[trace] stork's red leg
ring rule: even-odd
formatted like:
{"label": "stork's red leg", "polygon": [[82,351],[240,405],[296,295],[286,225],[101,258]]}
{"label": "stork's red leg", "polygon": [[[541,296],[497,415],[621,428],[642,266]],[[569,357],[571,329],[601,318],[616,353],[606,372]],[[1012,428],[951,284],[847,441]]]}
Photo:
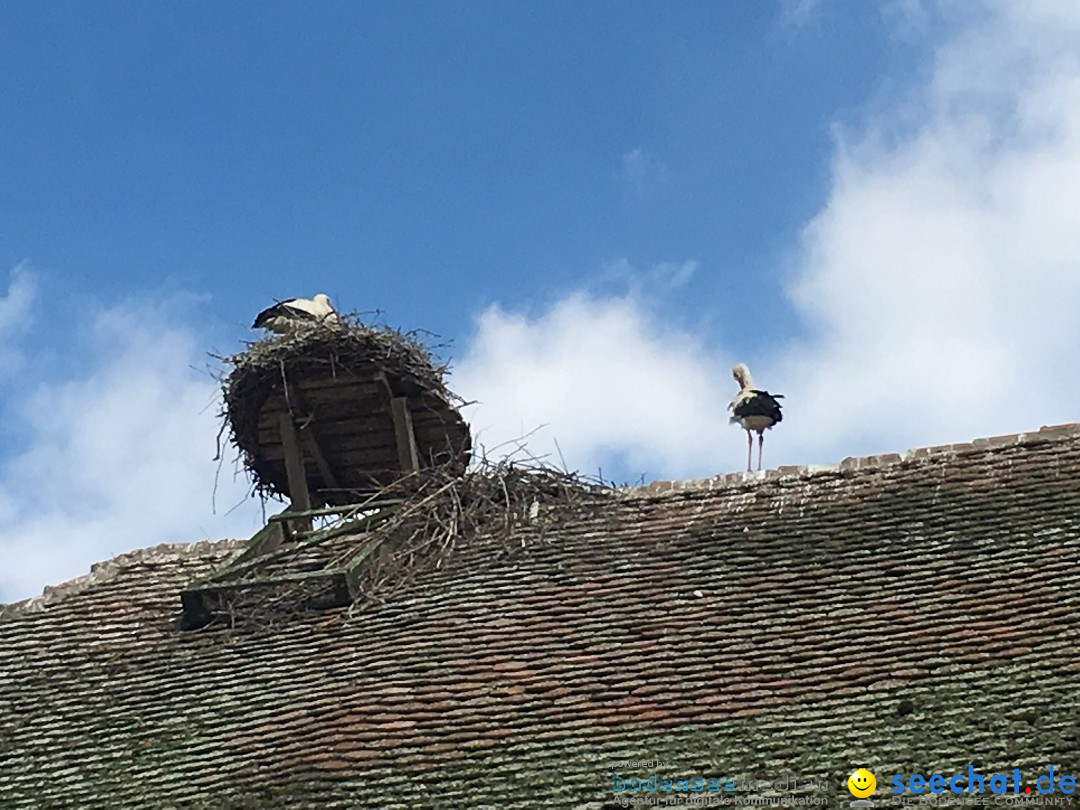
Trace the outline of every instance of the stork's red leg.
{"label": "stork's red leg", "polygon": [[752,473],[752,448],[753,442],[751,430],[747,429],[748,445],[748,452],[747,471]]}
{"label": "stork's red leg", "polygon": [[759,452],[758,469],[760,472],[762,463],[763,439],[763,433],[759,432]]}

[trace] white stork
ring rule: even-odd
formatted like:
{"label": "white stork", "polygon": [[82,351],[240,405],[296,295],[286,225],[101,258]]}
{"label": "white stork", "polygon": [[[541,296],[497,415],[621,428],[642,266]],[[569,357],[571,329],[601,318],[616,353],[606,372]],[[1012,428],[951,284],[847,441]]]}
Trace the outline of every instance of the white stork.
{"label": "white stork", "polygon": [[252,329],[260,328],[283,334],[289,333],[300,323],[339,322],[339,317],[333,306],[330,298],[325,293],[316,293],[312,299],[295,298],[281,301],[259,313],[256,317]]}
{"label": "white stork", "polygon": [[745,364],[739,363],[733,369],[733,377],[740,384],[740,389],[729,405],[732,415],[730,420],[732,424],[738,424],[747,432],[748,442],[748,454],[747,471],[752,472],[751,464],[753,439],[752,432],[758,433],[759,452],[758,469],[760,471],[763,445],[763,431],[782,421],[781,406],[778,400],[784,397],[780,394],[773,394],[754,388],[750,372]]}

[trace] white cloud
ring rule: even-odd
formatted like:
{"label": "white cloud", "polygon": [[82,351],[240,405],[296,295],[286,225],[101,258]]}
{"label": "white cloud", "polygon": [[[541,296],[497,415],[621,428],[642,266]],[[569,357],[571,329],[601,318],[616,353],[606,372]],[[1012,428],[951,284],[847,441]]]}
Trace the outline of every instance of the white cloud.
{"label": "white cloud", "polygon": [[[931,81],[856,131],[837,131],[832,190],[826,204],[805,230],[787,291],[810,336],[800,343],[777,348],[753,366],[759,383],[787,394],[786,421],[766,442],[766,464],[832,463],[847,455],[893,451],[1076,420],[1080,378],[1072,369],[1080,352],[1080,18],[1080,4],[989,2],[982,16],[973,15],[935,54]],[[745,445],[723,417],[732,389],[727,352],[706,350],[692,336],[668,328],[640,298],[573,296],[533,318],[492,308],[479,318],[476,335],[455,376],[459,389],[482,401],[471,414],[488,446],[547,424],[529,446],[547,453],[554,434],[570,464],[588,470],[620,459],[633,469],[666,478],[740,469]],[[899,4],[904,17],[925,13],[924,4]],[[632,164],[645,159],[636,150],[628,158]]]}
{"label": "white cloud", "polygon": [[35,285],[33,275],[22,265],[18,265],[11,270],[11,279],[7,293],[0,301],[0,332],[6,335],[12,332],[21,331],[23,326],[27,321],[35,295]]}
{"label": "white cloud", "polygon": [[[669,323],[655,304],[668,288],[692,284],[696,261],[654,265],[624,295],[574,294],[535,315],[490,306],[481,316],[452,381],[456,390],[481,402],[468,412],[479,440],[489,448],[547,424],[528,441],[532,451],[557,461],[556,438],[570,468],[671,479],[739,470],[745,460],[743,439],[725,418],[734,359],[750,360],[759,383],[787,394],[784,423],[766,441],[766,465],[830,462],[855,453],[880,452],[1022,430],[1077,419],[1080,379],[1073,369],[1080,348],[1080,64],[1080,3],[991,3],[938,50],[929,82],[857,131],[837,131],[832,191],[803,236],[787,290],[809,337],[794,345],[762,347],[761,357],[738,358]],[[247,491],[225,468],[215,516],[210,505],[215,466],[216,384],[189,368],[201,364],[201,340],[154,309],[131,305],[103,312],[91,328],[87,372],[75,381],[21,383],[8,410],[21,416],[26,449],[0,463],[0,600],[19,598],[88,570],[89,563],[156,542],[249,535],[258,524],[258,507],[250,500],[243,514],[221,515]],[[0,332],[12,363],[20,356],[10,345],[32,321],[33,276],[18,270],[0,307]],[[624,159],[625,178],[635,184],[653,159],[636,149]],[[929,4],[897,4],[908,18]]]}
{"label": "white cloud", "polygon": [[726,405],[719,370],[705,359],[706,352],[694,337],[655,321],[636,296],[597,298],[576,293],[535,319],[492,306],[479,317],[476,335],[453,375],[454,388],[481,402],[468,413],[476,438],[489,449],[547,425],[528,439],[530,452],[558,464],[560,447],[568,467],[596,473],[597,466],[616,459],[635,471],[660,473],[663,469],[708,470],[723,429],[721,418]]}
{"label": "white cloud", "polygon": [[[1080,343],[1080,136],[1080,7],[1045,4],[994,4],[990,15],[959,34],[939,50],[933,82],[911,102],[923,115],[921,125],[898,139],[891,119],[870,121],[863,133],[844,133],[838,142],[832,199],[805,232],[803,262],[791,291],[794,304],[816,331],[812,345],[776,359],[772,373],[786,382],[812,435],[794,431],[792,447],[802,456],[833,455],[849,448],[883,450],[1032,428],[1042,423],[1075,420],[1080,385],[1068,369]],[[837,391],[850,406],[839,419]],[[911,106],[902,114],[905,127],[910,124]]]}
{"label": "white cloud", "polygon": [[167,312],[145,305],[129,304],[100,312],[83,337],[89,348],[88,372],[79,379],[62,382],[40,379],[19,394],[8,410],[24,433],[26,449],[0,463],[0,515],[5,529],[0,536],[0,602],[38,594],[44,584],[54,584],[88,572],[91,564],[135,548],[161,543],[251,535],[261,510],[252,500],[227,517],[224,512],[244,499],[247,483],[233,478],[231,465],[223,466],[217,497],[217,515],[212,510],[217,429],[217,383],[191,367],[205,364],[201,346],[190,329],[171,323]]}
{"label": "white cloud", "polygon": [[15,339],[26,331],[31,323],[32,307],[36,294],[36,286],[32,274],[21,264],[11,270],[9,287],[5,296],[0,299],[0,375],[10,375],[21,365],[22,355],[14,346]]}

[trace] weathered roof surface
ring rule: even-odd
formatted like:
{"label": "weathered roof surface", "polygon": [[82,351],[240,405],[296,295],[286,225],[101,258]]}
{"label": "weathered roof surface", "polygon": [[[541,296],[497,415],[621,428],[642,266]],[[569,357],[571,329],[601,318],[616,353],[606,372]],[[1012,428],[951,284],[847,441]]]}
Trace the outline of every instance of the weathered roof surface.
{"label": "weathered roof surface", "polygon": [[645,488],[620,495],[598,513],[572,520],[554,536],[526,541],[519,552],[497,554],[477,540],[442,570],[427,572],[385,605],[292,617],[273,626],[180,632],[178,591],[225,559],[236,543],[162,547],[119,557],[76,583],[6,609],[0,624],[0,807],[148,807],[603,807],[613,801],[611,761],[661,759],[662,767],[618,769],[622,777],[828,776],[834,787],[861,764],[878,774],[880,795],[892,774],[1021,771],[1028,785],[1041,773],[1080,772],[1080,425],[840,464]]}

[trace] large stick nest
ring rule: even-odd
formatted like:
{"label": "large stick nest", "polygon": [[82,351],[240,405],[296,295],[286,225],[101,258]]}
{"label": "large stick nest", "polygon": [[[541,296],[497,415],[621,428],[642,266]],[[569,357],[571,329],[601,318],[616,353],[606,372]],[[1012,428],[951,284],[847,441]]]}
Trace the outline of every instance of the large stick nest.
{"label": "large stick nest", "polygon": [[[224,581],[219,603],[212,610],[219,620],[233,629],[267,627],[313,609],[320,610],[332,589],[330,574],[359,561],[349,613],[392,600],[405,590],[443,570],[490,566],[561,540],[566,530],[616,519],[610,507],[617,491],[605,482],[552,468],[539,461],[492,463],[479,458],[468,472],[457,476],[445,468],[430,468],[402,479],[315,530],[247,563],[247,569]],[[303,571],[310,577],[297,583],[287,577]],[[326,578],[310,576],[315,571],[326,572]]]}
{"label": "large stick nest", "polygon": [[[289,387],[310,380],[376,378],[382,373],[398,394],[404,394],[446,412],[449,420],[459,424],[465,435],[455,442],[454,453],[447,453],[434,461],[450,461],[460,470],[464,470],[469,446],[468,430],[454,408],[464,401],[448,389],[444,379],[449,366],[439,362],[417,332],[406,333],[384,326],[363,325],[354,315],[347,315],[338,323],[298,324],[296,330],[286,335],[275,335],[250,343],[242,353],[220,358],[231,369],[221,380],[224,404],[223,415],[231,443],[240,450],[240,459],[251,477],[254,491],[261,496],[289,496],[281,465],[267,462],[265,426],[260,438],[260,422],[265,405],[272,396],[288,398]],[[294,404],[285,403],[291,412]],[[434,463],[430,451],[428,463]]]}
{"label": "large stick nest", "polygon": [[[538,461],[522,463],[506,460],[495,464],[481,458],[467,474],[456,477],[435,469],[412,477],[399,491],[410,491],[402,506],[389,511],[391,517],[368,534],[386,537],[382,552],[365,567],[359,582],[365,602],[387,600],[418,577],[448,565],[458,552],[471,550],[479,555],[473,562],[514,554],[531,544],[546,542],[566,525],[602,512],[616,490],[604,482],[557,469]],[[344,562],[344,555],[333,562]]]}

